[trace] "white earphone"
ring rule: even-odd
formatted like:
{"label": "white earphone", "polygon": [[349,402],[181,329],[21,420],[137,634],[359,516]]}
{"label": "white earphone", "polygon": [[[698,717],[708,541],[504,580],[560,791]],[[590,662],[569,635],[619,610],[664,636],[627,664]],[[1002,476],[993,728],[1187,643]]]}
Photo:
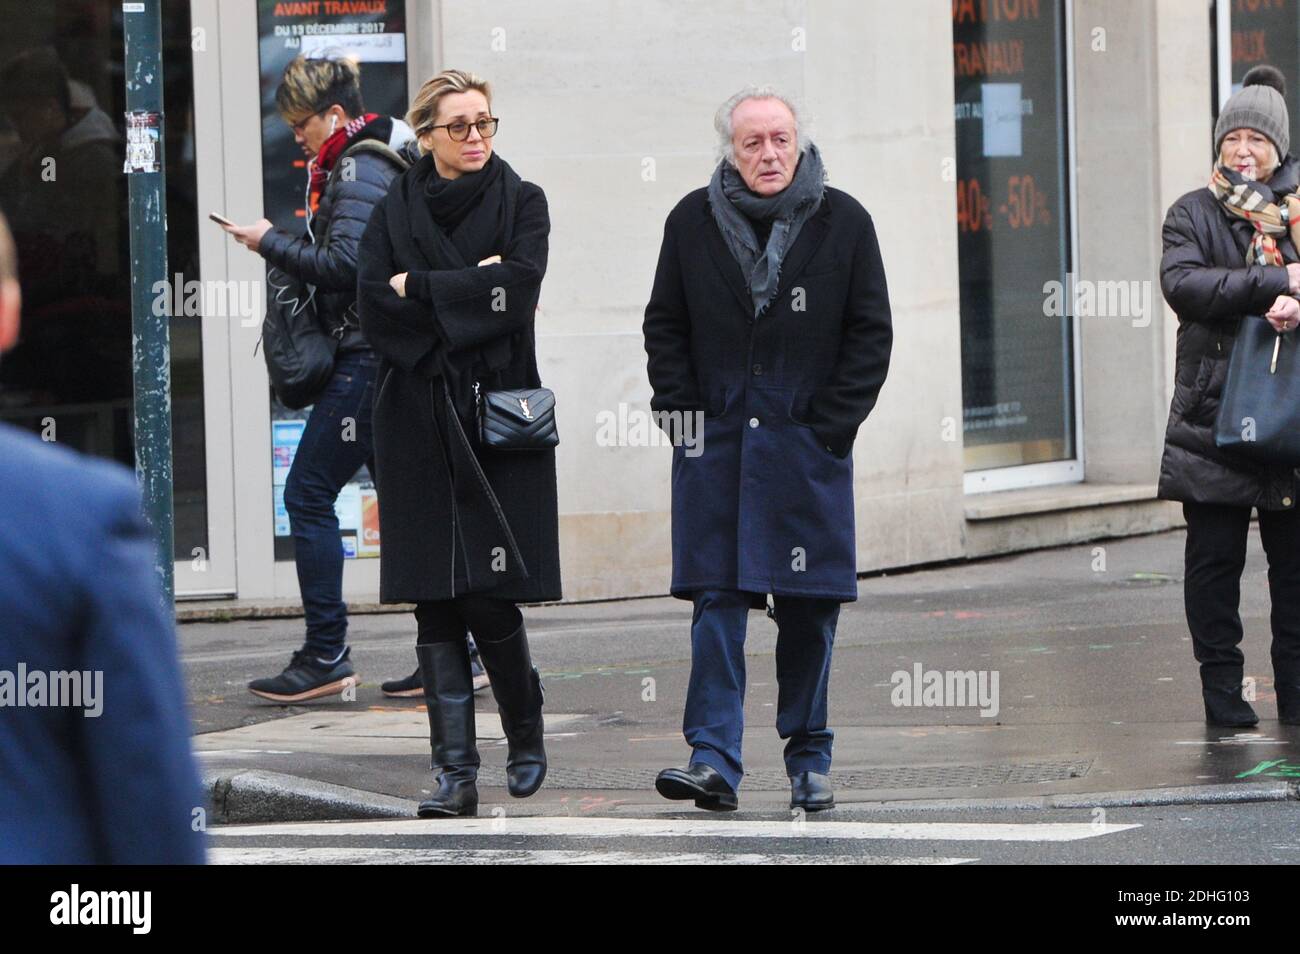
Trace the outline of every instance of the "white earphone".
{"label": "white earphone", "polygon": [[331,125],[330,134],[332,135],[336,128],[337,124],[337,115],[332,115],[331,120]]}

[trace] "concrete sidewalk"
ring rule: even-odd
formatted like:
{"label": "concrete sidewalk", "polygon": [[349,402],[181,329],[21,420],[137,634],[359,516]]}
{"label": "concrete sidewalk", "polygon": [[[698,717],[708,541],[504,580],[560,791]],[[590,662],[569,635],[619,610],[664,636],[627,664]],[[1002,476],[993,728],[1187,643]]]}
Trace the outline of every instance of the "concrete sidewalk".
{"label": "concrete sidewalk", "polygon": [[[1260,725],[1250,732],[1207,729],[1203,722],[1196,668],[1183,619],[1181,575],[1182,531],[861,580],[859,601],[843,607],[830,689],[838,802],[857,807],[1110,805],[1291,798],[1300,779],[1300,728],[1278,725],[1270,670],[1266,564],[1254,530],[1243,590],[1247,675],[1255,678]],[[414,669],[414,626],[410,615],[353,616],[349,638],[361,683],[355,698],[288,707],[266,704],[246,692],[247,680],[278,671],[301,641],[302,619],[271,618],[225,623],[184,623],[179,631],[198,733],[194,743],[212,791],[218,821],[367,817],[407,814],[430,789],[428,726],[419,700],[386,700],[377,683]],[[479,694],[481,814],[652,813],[682,809],[657,797],[651,783],[660,768],[687,762],[680,724],[689,668],[689,603],[663,598],[527,609],[532,651],[546,683],[549,772],[544,790],[526,801],[511,800],[504,789],[504,742],[489,692]],[[750,614],[745,781],[740,792],[742,811],[787,813],[788,789],[775,730],[774,622],[758,611]],[[925,695],[902,700],[894,673],[914,674],[981,671],[996,694],[983,709]]]}

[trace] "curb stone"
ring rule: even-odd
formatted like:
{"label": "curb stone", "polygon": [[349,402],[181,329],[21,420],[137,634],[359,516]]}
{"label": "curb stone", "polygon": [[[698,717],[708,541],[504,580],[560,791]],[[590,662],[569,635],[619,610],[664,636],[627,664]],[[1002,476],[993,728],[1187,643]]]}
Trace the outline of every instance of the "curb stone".
{"label": "curb stone", "polygon": [[251,769],[238,771],[216,770],[203,773],[203,785],[209,801],[211,820],[214,824],[262,823],[302,821],[351,820],[416,817],[416,802],[285,774]]}
{"label": "curb stone", "polygon": [[[204,773],[203,780],[210,802],[212,824],[233,824],[416,818],[414,801],[279,773],[251,770],[215,770]],[[1015,811],[1060,809],[1130,808],[1187,805],[1235,804],[1300,800],[1300,783],[1272,781],[1094,793],[1048,795],[1033,797],[926,799],[855,802],[841,800],[834,818],[856,813],[998,810]],[[766,813],[741,813],[737,817],[768,817]]]}

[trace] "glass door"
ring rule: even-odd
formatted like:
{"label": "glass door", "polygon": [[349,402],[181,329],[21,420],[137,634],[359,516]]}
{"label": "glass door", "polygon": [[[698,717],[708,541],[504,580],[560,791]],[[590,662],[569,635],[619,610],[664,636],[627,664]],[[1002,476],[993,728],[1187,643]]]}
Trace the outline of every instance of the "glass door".
{"label": "glass door", "polygon": [[[35,5],[15,0],[0,0],[0,14],[6,25],[0,45],[0,202],[16,238],[23,298],[23,325],[19,345],[0,362],[0,419],[80,451],[134,466],[130,264],[124,148],[123,12],[121,5],[85,0]],[[223,591],[234,587],[234,554],[220,527],[220,459],[213,459],[209,440],[222,408],[213,405],[204,317],[172,314],[171,371],[177,591]],[[200,226],[195,74],[202,65],[195,49],[190,0],[165,0],[163,7],[164,98],[168,272],[190,282],[210,278]],[[170,285],[158,300],[167,311],[176,298]]]}
{"label": "glass door", "polygon": [[1070,98],[1067,94],[1069,5],[1062,0],[1010,0],[1004,3],[954,2],[952,7],[964,447],[967,493],[1082,480],[1078,432],[1077,324],[1071,263]]}
{"label": "glass door", "polygon": [[[185,282],[181,290],[202,295],[181,298],[190,304],[172,317],[173,351],[179,327],[196,342],[202,359],[198,373],[202,379],[207,523],[206,546],[188,535],[180,520],[180,497],[177,491],[176,554],[175,576],[178,599],[234,595],[237,587],[234,484],[235,476],[232,448],[231,325],[260,324],[261,315],[254,306],[257,294],[242,293],[231,279],[227,259],[229,242],[224,232],[208,219],[208,214],[225,208],[227,134],[222,95],[223,53],[218,0],[163,0],[164,30],[183,39],[184,50],[177,49],[175,70],[188,65],[190,107],[182,141],[172,139],[167,151],[178,151],[190,161],[194,202],[187,221],[194,223],[197,275],[185,275],[169,260],[174,282]],[[189,446],[197,432],[173,433],[178,475],[182,442]],[[176,388],[177,368],[173,365],[173,392]],[[165,59],[164,70],[174,69],[170,60]],[[170,112],[176,108],[169,102],[163,107]],[[169,209],[169,234],[174,225]]]}

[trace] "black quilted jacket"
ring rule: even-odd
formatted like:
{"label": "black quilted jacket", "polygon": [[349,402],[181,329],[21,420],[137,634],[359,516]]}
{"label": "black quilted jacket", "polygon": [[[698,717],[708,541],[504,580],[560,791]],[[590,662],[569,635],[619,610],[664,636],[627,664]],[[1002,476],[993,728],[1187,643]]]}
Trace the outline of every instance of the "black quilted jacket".
{"label": "black quilted jacket", "polygon": [[[378,153],[362,151],[343,154],[354,161],[353,176],[335,175],[327,186],[311,224],[311,233],[298,237],[281,228],[272,228],[263,237],[258,250],[265,260],[317,288],[318,316],[330,331],[345,323],[348,327],[339,345],[339,353],[369,349],[358,325],[356,313],[357,261],[359,241],[376,204],[386,196],[391,181],[402,171],[396,163]],[[357,133],[348,148],[365,138],[377,139],[399,152],[414,139],[410,127],[401,121],[381,116]]]}
{"label": "black quilted jacket", "polygon": [[[1228,216],[1207,187],[1182,196],[1170,208],[1163,226],[1162,293],[1178,318],[1176,377],[1160,471],[1158,496],[1163,499],[1256,507],[1269,510],[1288,510],[1296,505],[1297,471],[1284,465],[1260,465],[1220,450],[1213,441],[1214,423],[1239,322],[1259,321],[1277,297],[1290,293],[1286,267],[1246,265],[1245,256],[1254,228],[1242,219]],[[1300,163],[1289,155],[1267,184],[1277,193],[1293,192],[1300,181]],[[1290,238],[1278,237],[1278,245],[1286,262],[1300,261]]]}

